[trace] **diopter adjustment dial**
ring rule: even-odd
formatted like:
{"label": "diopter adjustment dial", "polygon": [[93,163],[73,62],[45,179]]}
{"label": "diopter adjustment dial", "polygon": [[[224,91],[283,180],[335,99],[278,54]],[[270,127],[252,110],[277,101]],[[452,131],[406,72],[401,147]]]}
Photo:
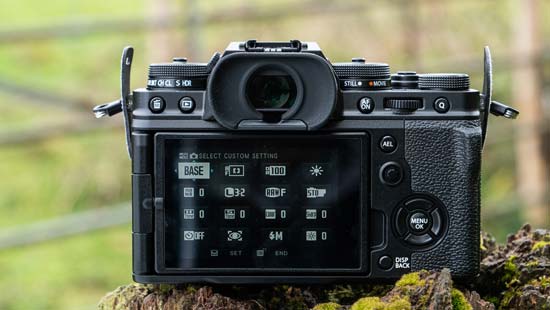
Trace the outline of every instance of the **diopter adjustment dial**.
{"label": "diopter adjustment dial", "polygon": [[452,90],[469,90],[469,77],[467,74],[455,73],[432,73],[430,74],[423,74],[419,75],[418,85],[420,89],[429,89]]}
{"label": "diopter adjustment dial", "polygon": [[414,111],[423,107],[422,99],[402,99],[396,98],[394,99],[387,99],[384,103],[384,108],[388,108],[392,110],[395,114],[404,114],[414,112]]}
{"label": "diopter adjustment dial", "polygon": [[335,63],[332,65],[336,75],[340,82],[340,86],[342,90],[353,89],[387,89],[391,87],[390,70],[389,65],[385,63],[367,62],[362,58],[353,58],[351,62]]}

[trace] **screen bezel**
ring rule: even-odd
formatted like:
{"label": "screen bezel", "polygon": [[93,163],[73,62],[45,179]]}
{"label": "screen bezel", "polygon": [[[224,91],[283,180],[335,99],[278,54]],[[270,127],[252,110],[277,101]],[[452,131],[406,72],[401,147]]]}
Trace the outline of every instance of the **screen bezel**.
{"label": "screen bezel", "polygon": [[[155,270],[160,274],[247,274],[251,273],[256,274],[311,274],[328,273],[332,274],[367,273],[369,265],[368,240],[368,210],[370,198],[370,140],[368,134],[363,132],[315,133],[311,134],[297,133],[274,134],[240,133],[236,134],[222,133],[184,133],[164,132],[155,134],[154,166],[155,186],[154,236],[155,242]],[[361,152],[360,195],[359,260],[359,268],[259,268],[255,267],[249,268],[175,268],[166,266],[165,253],[165,229],[163,229],[165,221],[165,214],[163,199],[165,195],[165,150],[166,140],[175,139],[222,139],[267,139],[274,138],[303,139],[335,139],[358,138],[361,143],[360,148]]]}

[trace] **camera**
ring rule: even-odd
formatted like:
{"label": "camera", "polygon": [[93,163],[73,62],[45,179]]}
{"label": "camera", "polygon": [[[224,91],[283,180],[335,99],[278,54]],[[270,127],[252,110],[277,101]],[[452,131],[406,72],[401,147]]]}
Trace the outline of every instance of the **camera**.
{"label": "camera", "polygon": [[470,279],[478,273],[480,256],[480,178],[481,156],[489,114],[515,119],[519,111],[491,99],[491,61],[489,49],[485,48],[485,72],[482,92],[471,88],[469,75],[461,73],[441,73],[419,74],[413,71],[401,71],[391,74],[389,65],[355,58],[348,62],[330,63],[316,42],[261,42],[231,42],[222,54],[217,53],[206,63],[194,63],[178,57],[170,63],[150,64],[147,87],[131,91],[129,83],[133,49],[128,46],[123,52],[121,64],[121,99],[93,108],[97,117],[123,112],[128,150],[132,163],[132,211],[133,277],[139,283],[211,282],[216,283],[320,283],[340,281],[379,281],[395,279],[412,270],[450,268],[454,279]]}

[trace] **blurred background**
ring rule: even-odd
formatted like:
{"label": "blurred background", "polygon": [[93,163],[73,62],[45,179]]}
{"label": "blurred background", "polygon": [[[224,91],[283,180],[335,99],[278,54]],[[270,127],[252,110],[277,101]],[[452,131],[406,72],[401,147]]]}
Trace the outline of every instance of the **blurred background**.
{"label": "blurred background", "polygon": [[419,72],[464,72],[470,74],[474,88],[482,88],[483,46],[490,45],[493,53],[495,98],[522,110],[519,119],[513,121],[492,117],[483,156],[482,227],[502,241],[527,221],[538,227],[549,227],[550,130],[550,1],[405,0],[401,1],[274,1],[122,0],[118,1],[66,0],[2,0],[0,16],[0,309],[92,309],[106,292],[131,281],[130,164],[125,148],[122,118],[95,120],[91,111],[93,105],[116,99],[119,93],[119,62],[122,48],[127,45],[135,46],[132,88],[145,86],[148,63],[169,61],[176,56],[188,57],[192,61],[207,61],[215,51],[222,51],[230,40],[290,40],[317,41],[331,61],[346,61],[355,56],[389,63],[393,70],[415,70]]}

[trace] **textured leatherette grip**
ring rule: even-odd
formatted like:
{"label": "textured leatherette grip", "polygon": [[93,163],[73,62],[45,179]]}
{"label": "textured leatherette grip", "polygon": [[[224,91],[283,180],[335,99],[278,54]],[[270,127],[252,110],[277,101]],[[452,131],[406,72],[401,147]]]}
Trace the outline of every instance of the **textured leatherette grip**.
{"label": "textured leatherette grip", "polygon": [[454,276],[458,278],[467,278],[475,276],[479,270],[480,198],[481,132],[479,120],[466,120],[430,121],[415,120],[405,122],[405,156],[411,170],[411,187],[414,192],[429,193],[437,197],[444,203],[448,216],[448,228],[444,239],[437,245],[429,250],[412,253],[412,270],[450,268]]}

